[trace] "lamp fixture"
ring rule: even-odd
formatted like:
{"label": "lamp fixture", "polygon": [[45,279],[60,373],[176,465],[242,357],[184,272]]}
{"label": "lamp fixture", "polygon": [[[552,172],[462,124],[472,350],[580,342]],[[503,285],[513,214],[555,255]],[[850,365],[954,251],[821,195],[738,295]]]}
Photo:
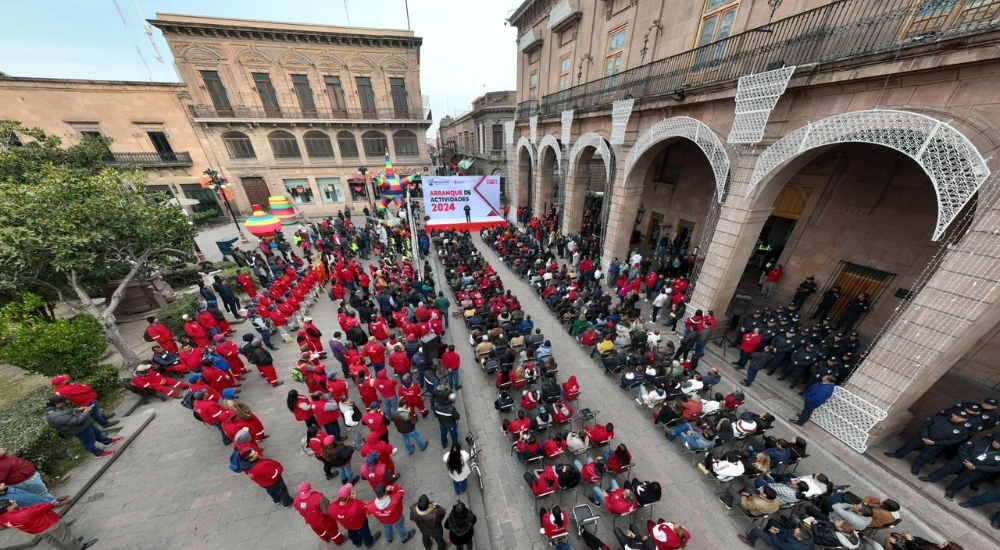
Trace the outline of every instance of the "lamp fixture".
{"label": "lamp fixture", "polygon": [[[644,37],[643,41],[643,45],[640,51],[641,56],[640,61],[640,65],[643,64],[645,55],[647,54],[649,50],[648,45],[649,37],[655,28],[658,34],[663,32],[663,27],[657,18],[656,20],[653,21]],[[779,4],[781,0],[778,0]]]}

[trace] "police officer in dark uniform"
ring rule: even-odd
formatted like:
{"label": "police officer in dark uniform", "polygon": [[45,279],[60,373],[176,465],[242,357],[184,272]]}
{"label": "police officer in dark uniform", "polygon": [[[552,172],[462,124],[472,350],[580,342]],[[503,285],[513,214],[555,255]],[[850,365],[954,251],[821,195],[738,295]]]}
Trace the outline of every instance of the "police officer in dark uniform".
{"label": "police officer in dark uniform", "polygon": [[862,344],[860,340],[860,336],[858,332],[852,332],[844,344],[845,350],[851,353],[856,354],[861,348]]}
{"label": "police officer in dark uniform", "polygon": [[810,341],[804,346],[797,349],[793,352],[791,360],[787,367],[785,368],[781,377],[779,377],[779,382],[791,377],[792,382],[788,388],[794,388],[800,383],[806,380],[810,374],[810,370],[813,365],[818,359],[815,348]]}
{"label": "police officer in dark uniform", "polygon": [[[825,356],[819,352],[820,359],[816,361],[810,369],[810,378],[806,383],[807,388],[814,383],[822,381],[823,377],[830,376],[838,379],[843,369],[843,365],[839,362],[839,358],[834,355],[829,355]],[[801,395],[805,393],[805,389],[798,394]]]}
{"label": "police officer in dark uniform", "polygon": [[922,476],[918,479],[927,482],[935,482],[951,474],[959,474],[945,489],[945,497],[949,502],[953,500],[955,492],[963,489],[967,486],[995,472],[1000,472],[1000,432],[989,438],[967,442],[959,447],[958,456],[950,461],[927,476]]}
{"label": "police officer in dark uniform", "polygon": [[849,303],[845,312],[837,324],[836,328],[845,332],[851,331],[861,316],[870,309],[871,304],[867,293],[861,293]]}
{"label": "police officer in dark uniform", "polygon": [[741,320],[740,329],[740,340],[744,334],[753,332],[754,327],[763,329],[764,321],[761,310],[755,310],[751,316],[745,317]]}
{"label": "police officer in dark uniform", "polygon": [[838,332],[827,336],[820,345],[821,349],[831,355],[839,357],[845,350],[846,341],[843,333]]}
{"label": "police officer in dark uniform", "polygon": [[811,318],[815,319],[817,318],[826,316],[833,307],[839,300],[841,296],[841,287],[838,285],[824,292],[817,307],[815,314]]}
{"label": "police officer in dark uniform", "polygon": [[774,339],[772,346],[775,352],[775,355],[768,368],[767,374],[770,376],[787,361],[789,357],[794,351],[798,342],[797,336],[794,330],[786,330],[784,333],[777,335]]}
{"label": "police officer in dark uniform", "polygon": [[769,317],[761,330],[762,339],[761,346],[766,346],[771,345],[772,342],[779,333],[779,329],[777,325],[777,318]]}
{"label": "police officer in dark uniform", "polygon": [[918,475],[920,470],[929,462],[937,458],[948,445],[958,443],[968,438],[972,432],[965,425],[968,415],[963,411],[958,411],[947,417],[934,416],[924,422],[919,433],[894,452],[885,452],[886,456],[893,458],[902,458],[914,451],[920,451],[911,468],[911,474]]}
{"label": "police officer in dark uniform", "polygon": [[799,308],[801,308],[808,296],[817,291],[817,286],[813,276],[808,276],[803,282],[799,284],[793,297],[792,303],[793,303]]}

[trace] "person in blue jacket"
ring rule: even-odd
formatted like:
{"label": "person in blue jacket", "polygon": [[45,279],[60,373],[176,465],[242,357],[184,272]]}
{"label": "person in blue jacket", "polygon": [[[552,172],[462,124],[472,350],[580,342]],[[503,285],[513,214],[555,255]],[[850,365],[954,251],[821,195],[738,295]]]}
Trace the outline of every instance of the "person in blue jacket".
{"label": "person in blue jacket", "polygon": [[836,377],[828,375],[823,377],[821,381],[814,384],[808,388],[802,396],[804,403],[803,409],[798,418],[790,418],[789,421],[797,425],[801,426],[809,421],[814,410],[826,403],[832,395],[834,391],[834,384]]}

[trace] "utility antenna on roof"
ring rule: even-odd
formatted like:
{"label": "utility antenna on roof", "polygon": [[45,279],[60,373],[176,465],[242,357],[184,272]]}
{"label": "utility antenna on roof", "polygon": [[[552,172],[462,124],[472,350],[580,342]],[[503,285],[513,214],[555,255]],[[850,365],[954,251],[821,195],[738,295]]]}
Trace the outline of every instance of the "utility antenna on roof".
{"label": "utility antenna on roof", "polygon": [[154,35],[152,27],[146,20],[139,5],[138,0],[131,0],[131,3],[141,23],[151,45],[156,59],[160,64],[165,64],[165,61],[154,38]]}
{"label": "utility antenna on roof", "polygon": [[149,76],[150,81],[154,80],[152,71],[144,56],[136,38],[127,20],[125,13],[122,8],[119,0],[112,0],[133,45]]}
{"label": "utility antenna on roof", "polygon": [[345,12],[347,18],[347,22],[348,26],[351,26],[347,4],[347,0],[343,0],[344,4]]}

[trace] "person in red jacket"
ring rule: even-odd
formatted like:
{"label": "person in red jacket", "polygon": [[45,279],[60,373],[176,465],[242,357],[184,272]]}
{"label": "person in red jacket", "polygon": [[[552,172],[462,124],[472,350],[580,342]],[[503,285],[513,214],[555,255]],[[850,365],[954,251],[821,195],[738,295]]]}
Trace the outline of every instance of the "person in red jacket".
{"label": "person in red jacket", "polygon": [[422,396],[422,390],[418,384],[413,383],[411,375],[407,373],[402,378],[401,384],[398,390],[399,399],[409,408],[409,413],[415,417],[418,410],[425,419],[429,414]]}
{"label": "person in red jacket", "polygon": [[736,362],[733,362],[737,369],[742,370],[746,365],[754,352],[755,354],[763,339],[760,328],[756,326],[752,331],[744,334],[739,346],[740,356]]}
{"label": "person in red jacket", "polygon": [[449,387],[456,391],[461,389],[459,375],[459,371],[461,360],[459,354],[455,352],[455,345],[449,345],[446,352],[441,355],[441,364],[446,371]]}
{"label": "person in red jacket", "polygon": [[173,335],[169,329],[164,325],[154,316],[150,316],[146,318],[149,325],[146,330],[146,335],[158,344],[164,350],[171,353],[178,353],[178,348]]}
{"label": "person in red jacket", "polygon": [[532,472],[525,472],[524,478],[535,496],[551,493],[559,488],[559,478],[553,466],[549,464],[541,473],[541,475],[536,475]]}
{"label": "person in red jacket", "polygon": [[352,483],[347,483],[341,487],[338,493],[338,500],[329,506],[328,513],[336,519],[337,523],[347,531],[348,537],[353,544],[358,547],[363,543],[370,549],[381,536],[381,532],[371,533],[367,519],[367,505],[357,497]]}
{"label": "person in red jacket", "polygon": [[608,423],[602,426],[598,424],[593,427],[584,426],[583,429],[586,433],[594,445],[599,445],[607,442],[614,438],[614,427],[612,423]]}
{"label": "person in red jacket", "polygon": [[575,375],[570,375],[567,381],[562,384],[563,396],[565,400],[570,402],[574,401],[579,397],[580,391],[580,386]]}
{"label": "person in red jacket", "polygon": [[311,426],[318,426],[313,413],[309,398],[304,395],[300,395],[296,389],[290,389],[287,395],[286,405],[290,412],[292,412],[296,421],[305,423],[307,430]]}
{"label": "person in red jacket", "polygon": [[184,323],[183,327],[185,332],[195,343],[196,347],[207,347],[209,344],[209,338],[204,328],[189,315],[185,313],[182,317]]}
{"label": "person in red jacket", "polygon": [[50,503],[41,503],[21,508],[13,500],[1,499],[0,504],[0,525],[9,528],[13,528],[31,535],[39,535],[55,548],[61,550],[83,550],[94,545],[99,540],[95,538],[86,542],[82,542],[83,537],[77,538],[72,532],[69,527],[54,510],[54,505]]}
{"label": "person in red jacket", "polygon": [[376,373],[384,368],[385,368],[386,354],[386,348],[382,345],[373,336],[369,338],[369,342],[362,347],[362,355],[370,360],[371,367]]}
{"label": "person in red jacket", "polygon": [[224,333],[226,332],[220,325],[213,314],[206,309],[205,306],[200,305],[196,306],[197,316],[196,315],[197,323],[204,329],[210,341],[216,334]]}
{"label": "person in red jacket", "polygon": [[621,443],[613,450],[604,451],[603,457],[607,466],[608,471],[614,474],[624,472],[628,467],[632,465],[632,455],[625,444]]}
{"label": "person in red jacket", "polygon": [[310,406],[314,417],[318,425],[328,434],[333,436],[338,440],[342,441],[345,439],[341,435],[339,423],[340,413],[339,404],[328,399],[324,393],[318,391],[311,394]]}
{"label": "person in red jacket", "polygon": [[389,339],[389,330],[385,319],[379,313],[373,322],[369,323],[369,333],[380,342],[384,342]]}
{"label": "person in red jacket", "polygon": [[111,422],[110,418],[114,417],[115,413],[105,415],[101,412],[96,392],[88,385],[80,383],[69,383],[70,379],[69,375],[64,374],[52,378],[51,382],[54,387],[53,390],[55,394],[65,397],[77,407],[91,407],[90,415],[95,421],[103,427],[109,427],[120,423],[116,420]]}
{"label": "person in red jacket", "polygon": [[297,493],[293,501],[293,507],[303,518],[308,526],[325,542],[332,542],[337,545],[341,545],[345,539],[338,527],[335,519],[327,513],[330,503],[323,493],[317,491],[313,491],[310,483],[306,481],[299,485]]}
{"label": "person in red jacket", "polygon": [[312,317],[306,315],[302,329],[305,333],[307,343],[310,351],[320,354],[320,358],[325,358],[327,354],[324,350],[321,339],[322,333],[315,325]]}
{"label": "person in red jacket", "polygon": [[769,298],[774,288],[780,280],[783,274],[783,270],[782,265],[778,264],[775,267],[766,272],[765,276],[763,277],[761,293],[764,297]]}
{"label": "person in red jacket", "polygon": [[690,533],[682,526],[673,522],[667,522],[661,518],[656,522],[650,519],[646,522],[647,531],[654,542],[657,550],[676,550],[685,547],[690,541]]}
{"label": "person in red jacket", "polygon": [[261,457],[257,452],[251,449],[240,455],[240,468],[249,478],[264,489],[272,499],[275,504],[281,504],[286,510],[292,506],[293,500],[289,494],[287,487],[282,477],[283,466],[277,461]]}
{"label": "person in red jacket", "polygon": [[379,404],[376,400],[372,400],[368,407],[368,411],[363,415],[361,420],[363,424],[369,428],[371,434],[376,434],[379,439],[388,442],[388,427],[390,420],[388,416],[379,410]]}
{"label": "person in red jacket", "polygon": [[398,398],[396,391],[397,381],[388,377],[387,371],[385,369],[377,371],[375,378],[370,380],[370,384],[376,389],[383,404],[383,410],[390,412],[397,410]]}
{"label": "person in red jacket", "polygon": [[189,386],[189,390],[192,394],[200,390],[204,390],[206,393],[206,398],[212,401],[220,401],[222,397],[220,392],[219,392],[203,381],[201,373],[193,373],[188,378]]}
{"label": "person in red jacket", "polygon": [[235,342],[226,339],[224,335],[220,334],[214,337],[216,354],[223,358],[231,367],[231,374],[237,379],[242,379],[247,372],[245,364],[240,355],[239,348]]}
{"label": "person in red jacket", "polygon": [[176,398],[180,398],[181,394],[178,390],[188,388],[187,384],[183,382],[179,382],[163,376],[152,370],[151,364],[140,364],[132,374],[132,383],[136,388],[151,389],[165,396]]}
{"label": "person in red jacket", "polygon": [[236,277],[237,282],[248,296],[252,300],[257,297],[257,293],[254,284],[252,280],[249,276],[242,272],[240,272]]}
{"label": "person in red jacket", "polygon": [[541,533],[549,539],[565,534],[569,523],[569,519],[566,513],[557,505],[549,511],[544,508],[540,509],[539,513],[541,525]]}
{"label": "person in red jacket", "polygon": [[[380,461],[381,453],[377,451],[371,451],[365,459],[365,464],[360,468],[359,473],[362,478],[368,481],[373,490],[379,485],[385,485],[393,483],[399,478],[386,464]],[[392,535],[387,535],[390,540]]]}
{"label": "person in red jacket", "polygon": [[222,426],[223,422],[231,416],[231,412],[226,409],[219,404],[217,399],[210,399],[205,389],[199,389],[194,391],[193,396],[195,400],[193,404],[193,411],[202,422],[209,426],[217,428],[222,435],[222,440],[223,444],[229,446],[232,442],[232,438],[224,431]]}
{"label": "person in red jacket", "polygon": [[405,351],[402,345],[396,345],[389,357],[389,365],[392,369],[397,379],[401,380],[403,376],[411,371],[411,364],[409,356]]}
{"label": "person in red jacket", "polygon": [[188,341],[184,341],[181,346],[181,350],[178,356],[180,361],[188,371],[199,372],[201,368],[201,362],[204,356],[204,350],[200,347],[195,347]]}
{"label": "person in red jacket", "polygon": [[618,516],[630,513],[636,509],[638,505],[634,494],[631,489],[623,489],[618,486],[616,480],[612,479],[610,482],[608,491],[604,491],[598,486],[592,488],[592,494],[589,498],[594,505],[605,507],[610,514]]}

